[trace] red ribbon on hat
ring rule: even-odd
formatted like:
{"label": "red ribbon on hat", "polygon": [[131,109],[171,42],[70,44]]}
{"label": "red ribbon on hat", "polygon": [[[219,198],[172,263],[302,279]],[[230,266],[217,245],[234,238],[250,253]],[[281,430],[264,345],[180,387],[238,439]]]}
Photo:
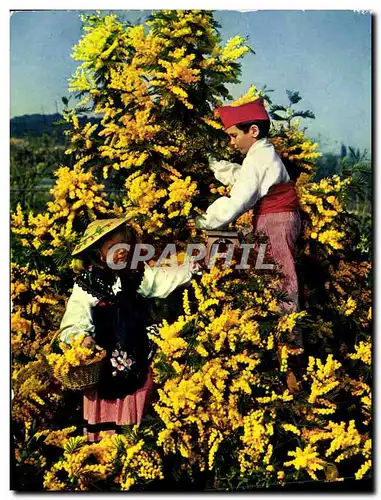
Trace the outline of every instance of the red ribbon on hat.
{"label": "red ribbon on hat", "polygon": [[254,101],[240,106],[223,106],[216,109],[215,111],[223,123],[225,129],[227,129],[234,125],[259,120],[270,120],[269,116],[265,108],[263,98],[259,98]]}

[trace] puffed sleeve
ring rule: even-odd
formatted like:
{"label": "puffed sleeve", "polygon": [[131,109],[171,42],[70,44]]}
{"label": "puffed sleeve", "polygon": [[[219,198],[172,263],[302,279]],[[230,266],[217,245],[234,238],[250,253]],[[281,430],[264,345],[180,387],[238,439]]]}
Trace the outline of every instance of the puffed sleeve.
{"label": "puffed sleeve", "polygon": [[142,281],[137,291],[141,295],[146,298],[165,298],[179,286],[189,283],[192,277],[192,272],[195,268],[195,264],[191,261],[189,261],[180,266],[162,267],[151,267],[145,263],[145,269]]}
{"label": "puffed sleeve", "polygon": [[99,300],[85,291],[76,284],[74,284],[72,293],[68,301],[66,310],[60,325],[60,340],[68,344],[77,336],[82,333],[85,333],[89,336],[94,336],[95,330],[92,319],[92,308],[96,306]]}
{"label": "puffed sleeve", "polygon": [[242,166],[242,165],[236,163],[232,163],[224,160],[218,161],[213,158],[209,159],[209,166],[213,172],[216,179],[220,181],[224,185],[234,184],[238,174]]}

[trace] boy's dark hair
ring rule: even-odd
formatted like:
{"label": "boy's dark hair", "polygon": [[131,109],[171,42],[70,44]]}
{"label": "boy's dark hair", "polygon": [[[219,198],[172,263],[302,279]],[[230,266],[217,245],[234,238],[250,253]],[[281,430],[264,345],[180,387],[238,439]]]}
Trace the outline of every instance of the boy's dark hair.
{"label": "boy's dark hair", "polygon": [[241,123],[236,125],[237,128],[242,131],[246,134],[249,130],[252,125],[256,125],[257,126],[259,130],[259,134],[257,138],[257,139],[261,139],[268,136],[270,127],[270,120],[258,120],[254,121]]}

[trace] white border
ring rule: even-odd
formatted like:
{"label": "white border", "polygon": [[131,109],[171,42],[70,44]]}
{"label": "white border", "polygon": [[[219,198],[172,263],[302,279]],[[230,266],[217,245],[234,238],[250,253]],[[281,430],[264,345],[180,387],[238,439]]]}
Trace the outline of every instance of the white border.
{"label": "white border", "polygon": [[[4,118],[2,125],[3,152],[1,192],[0,196],[2,212],[0,231],[3,243],[2,251],[1,300],[1,315],[2,323],[1,336],[2,342],[0,351],[2,357],[0,361],[3,404],[1,415],[1,428],[4,432],[2,438],[1,489],[2,497],[11,495],[9,488],[9,371],[10,358],[9,352],[9,296],[9,160],[9,77],[6,73],[2,80],[2,88],[0,96]],[[2,67],[9,71],[9,10],[77,10],[83,9],[90,10],[129,10],[168,9],[184,9],[188,8],[199,9],[254,11],[253,5],[257,6],[258,2],[249,1],[229,2],[222,0],[185,1],[179,2],[164,0],[157,2],[146,0],[141,0],[137,3],[118,0],[109,3],[91,0],[84,0],[78,1],[68,0],[64,3],[56,0],[53,9],[51,0],[35,0],[32,6],[30,0],[20,0],[1,3],[0,9],[2,28],[0,32],[3,39],[2,48]],[[295,1],[284,3],[275,0],[268,0],[260,4],[261,10],[353,10],[377,14],[378,3],[354,1],[326,0]],[[375,66],[373,70],[375,75],[380,53],[379,38],[374,36]],[[380,461],[374,452],[375,462],[374,478],[380,478]],[[278,498],[276,494],[253,493],[256,499]],[[380,104],[376,101],[377,94],[373,94],[375,126]],[[374,380],[381,380],[379,363],[375,362]],[[381,192],[381,175],[376,176],[375,194]],[[375,128],[374,144],[381,144],[381,134],[379,129]],[[23,498],[29,498],[43,497],[46,493],[38,493],[30,494],[24,493]],[[375,341],[375,360],[379,361],[379,343]],[[375,223],[381,215],[379,211],[380,204],[376,203]],[[379,271],[377,268],[374,281],[376,289],[379,282]],[[377,293],[374,311],[380,311]],[[355,493],[351,498],[356,497],[361,498],[369,495]],[[378,239],[375,229],[375,243],[378,255]],[[378,405],[378,392],[375,387],[375,404]],[[325,498],[335,498],[334,494],[324,494]],[[379,171],[379,165],[374,165],[375,172]],[[102,497],[108,494],[104,493],[97,495]],[[379,431],[378,420],[375,426]],[[380,432],[375,432],[376,436],[380,436]],[[375,29],[376,19],[372,25]],[[141,498],[150,496],[142,494]],[[374,332],[378,330],[375,325]]]}

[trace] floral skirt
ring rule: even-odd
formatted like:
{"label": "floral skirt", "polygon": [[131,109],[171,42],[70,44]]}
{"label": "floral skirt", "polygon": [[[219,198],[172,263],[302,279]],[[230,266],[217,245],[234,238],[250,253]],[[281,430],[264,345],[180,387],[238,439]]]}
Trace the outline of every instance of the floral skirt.
{"label": "floral skirt", "polygon": [[152,397],[154,384],[151,371],[149,371],[145,384],[133,394],[128,395],[123,398],[112,400],[107,400],[98,398],[96,389],[92,389],[85,392],[83,398],[83,405],[85,425],[84,426],[84,434],[87,438],[88,442],[95,442],[100,439],[99,432],[104,431],[110,434],[114,434],[119,431],[121,425],[130,425],[139,424]]}

